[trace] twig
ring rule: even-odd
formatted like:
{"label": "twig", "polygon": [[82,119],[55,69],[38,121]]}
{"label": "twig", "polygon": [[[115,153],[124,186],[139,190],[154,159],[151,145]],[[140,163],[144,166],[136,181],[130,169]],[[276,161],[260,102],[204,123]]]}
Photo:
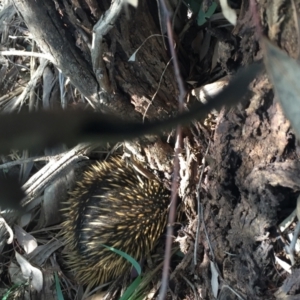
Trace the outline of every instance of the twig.
{"label": "twig", "polygon": [[3,169],[12,167],[17,165],[24,164],[32,162],[43,161],[50,161],[50,160],[55,158],[55,156],[43,156],[41,157],[32,157],[25,159],[21,159],[14,161],[7,162],[1,165],[0,166],[0,170]]}
{"label": "twig", "polygon": [[295,0],[291,0],[293,12],[293,17],[295,22],[295,26],[297,35],[297,49],[295,57],[298,61],[300,58],[300,29],[299,14],[298,14],[295,2]]}
{"label": "twig", "polygon": [[122,8],[123,0],[114,0],[109,8],[93,27],[93,36],[91,54],[93,69],[102,92],[107,93],[111,92],[111,86],[110,81],[108,76],[103,58],[103,49],[102,45],[104,36],[112,29],[120,13]]}
{"label": "twig", "polygon": [[25,206],[30,203],[33,196],[36,196],[51,182],[64,170],[68,167],[72,165],[79,160],[85,159],[84,153],[90,148],[90,144],[80,144],[61,156],[61,158],[56,161],[51,161],[45,166],[30,178],[22,187],[26,195],[26,197],[22,200],[21,205]]}
{"label": "twig", "polygon": [[258,12],[257,9],[257,4],[255,0],[250,0],[249,5],[250,11],[253,17],[255,28],[256,26],[256,34],[259,39],[263,36],[263,31],[262,26],[260,21],[260,17]]}
{"label": "twig", "polygon": [[40,53],[36,52],[23,51],[19,50],[7,50],[3,51],[0,51],[0,55],[7,56],[28,56],[32,57],[43,58],[48,60],[54,63],[54,61],[53,57],[49,54]]}
{"label": "twig", "polygon": [[148,105],[143,115],[143,123],[145,120],[145,118],[148,110],[150,106],[153,102],[153,101],[157,94],[160,88],[162,81],[164,75],[169,65],[173,58],[171,58],[168,62],[163,71],[161,75],[159,83],[157,88]]}
{"label": "twig", "polygon": [[198,300],[198,295],[196,291],[195,287],[186,277],[181,274],[181,276],[191,288],[193,291],[194,295],[194,299]]}
{"label": "twig", "polygon": [[241,300],[246,300],[240,295],[233,289],[228,285],[223,285],[222,288],[227,288],[233,293]]}
{"label": "twig", "polygon": [[36,87],[37,82],[41,77],[46,66],[47,66],[48,62],[47,60],[43,59],[42,59],[39,66],[22,92],[15,100],[8,104],[6,106],[3,110],[5,112],[10,112],[17,108],[17,107],[19,104],[21,109],[22,104],[30,92],[30,91]]}
{"label": "twig", "polygon": [[[173,226],[171,226],[175,220],[176,213],[177,193],[177,180],[179,176],[179,154],[181,153],[182,145],[182,135],[181,126],[177,126],[176,135],[176,140],[175,151],[173,179],[172,184],[171,201],[171,205],[168,219],[169,225],[167,231],[167,236],[165,254],[164,264],[162,278],[162,283],[160,291],[159,298],[161,300],[165,299],[167,291],[168,279],[169,275],[170,257],[173,232]],[[161,7],[164,13],[165,19],[165,23],[167,26],[167,31],[170,50],[171,56],[173,58],[175,78],[176,78],[179,90],[178,102],[179,104],[179,112],[183,112],[184,108],[184,99],[186,94],[180,72],[178,60],[177,55],[175,51],[173,34],[172,29],[172,25],[170,19],[170,14],[168,10],[166,5],[165,0],[160,0]]]}
{"label": "twig", "polygon": [[[208,153],[211,143],[211,141],[209,141],[203,160],[203,162],[201,172],[198,183],[197,189],[197,210],[198,214],[197,225],[195,242],[194,251],[194,264],[196,267],[197,263],[197,257],[198,245],[199,235],[201,220],[204,222],[203,217],[203,209],[201,205],[200,196],[201,188],[201,184],[204,172],[206,161],[206,157]],[[209,243],[208,235],[207,238],[207,239]],[[201,217],[200,219],[200,215],[201,213]]]}
{"label": "twig", "polygon": [[174,163],[173,176],[171,192],[171,201],[168,219],[167,235],[165,252],[163,269],[162,278],[162,282],[159,297],[160,300],[164,300],[167,290],[168,281],[169,275],[169,270],[171,255],[172,242],[173,232],[173,225],[175,221],[176,216],[177,198],[177,192],[178,186],[177,182],[179,178],[178,173],[179,175],[179,155],[181,152],[181,147],[178,146],[182,144],[181,126],[177,127],[176,135],[177,137],[175,147],[175,154]]}
{"label": "twig", "polygon": [[[29,94],[29,111],[31,112],[35,110],[36,109],[37,95],[34,87],[30,89]],[[33,78],[35,73],[37,69],[37,58],[32,56],[30,58],[30,78]],[[45,109],[44,103],[45,105],[44,92],[44,91],[48,89],[49,91],[49,87],[45,81],[44,78],[45,77],[51,73],[52,75],[52,72],[48,68],[49,72],[45,71],[47,69],[46,66],[42,73],[43,79],[43,105]],[[32,44],[32,51],[33,53],[36,49],[36,43],[33,39]],[[45,59],[42,60],[45,61]]]}
{"label": "twig", "polygon": [[173,31],[175,27],[175,23],[178,12],[180,7],[182,3],[182,0],[179,0],[177,4],[176,8],[173,15],[172,24],[172,29]]}

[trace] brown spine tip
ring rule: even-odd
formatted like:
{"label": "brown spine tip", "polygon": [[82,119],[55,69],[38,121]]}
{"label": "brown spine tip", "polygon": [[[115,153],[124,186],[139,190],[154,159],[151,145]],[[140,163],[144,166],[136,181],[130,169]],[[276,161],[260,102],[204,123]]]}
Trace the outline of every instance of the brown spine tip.
{"label": "brown spine tip", "polygon": [[68,200],[67,208],[63,211],[65,219],[63,226],[63,234],[67,250],[67,259],[69,266],[74,272],[79,283],[92,286],[106,282],[122,274],[131,265],[123,258],[101,245],[107,245],[122,251],[138,260],[151,251],[166,226],[169,201],[169,193],[158,181],[142,178],[142,182],[138,178],[135,171],[118,157],[106,162],[98,162],[89,167],[83,174],[82,179],[77,183]]}

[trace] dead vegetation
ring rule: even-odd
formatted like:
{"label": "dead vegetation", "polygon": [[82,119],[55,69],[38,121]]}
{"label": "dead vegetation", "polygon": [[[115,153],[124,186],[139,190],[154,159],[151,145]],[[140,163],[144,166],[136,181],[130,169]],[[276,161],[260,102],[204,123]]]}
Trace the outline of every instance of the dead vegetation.
{"label": "dead vegetation", "polygon": [[[163,1],[139,1],[137,9],[127,4],[121,9],[120,0],[110,1],[81,0],[63,1],[45,0],[36,5],[36,0],[1,1],[0,24],[0,107],[3,121],[8,114],[14,118],[7,128],[0,119],[0,149],[12,149],[1,154],[0,179],[18,178],[18,184],[1,181],[1,215],[0,260],[1,292],[3,299],[58,299],[62,293],[65,299],[81,299],[87,297],[89,292],[78,286],[64,265],[63,248],[59,236],[61,217],[58,209],[88,160],[102,159],[111,153],[129,154],[148,168],[149,172],[164,182],[174,196],[178,193],[183,209],[174,236],[167,232],[160,241],[151,261],[143,264],[143,279],[131,299],[158,299],[161,286],[167,285],[167,299],[299,299],[299,284],[298,207],[300,187],[299,148],[296,135],[299,130],[297,104],[290,108],[288,103],[298,103],[299,16],[300,1],[247,0],[231,1],[238,21],[234,26],[225,18],[218,1],[176,0],[169,1],[170,20],[166,23]],[[186,110],[193,110],[198,101],[206,103],[231,82],[238,68],[249,65],[263,59],[267,71],[255,77],[239,106],[212,111],[205,119],[191,121],[189,126],[161,130],[160,135],[148,134],[132,141],[123,142],[125,131],[134,132],[135,125],[128,128],[126,122],[149,123],[168,119]],[[76,133],[84,134],[75,121],[99,111],[109,115],[108,121],[97,127],[105,137],[114,137],[91,143],[77,143]],[[105,299],[118,299],[130,280],[129,275],[110,285]],[[48,111],[56,111],[60,117],[63,109],[68,117],[55,119]],[[32,123],[40,139],[28,131]],[[15,149],[20,143],[30,150]],[[172,254],[172,264],[163,266]],[[71,145],[61,144],[67,136]],[[10,133],[23,132],[17,139]],[[172,252],[165,251],[173,241]],[[22,198],[21,207],[14,202]],[[239,86],[231,87],[238,93]],[[290,120],[286,118],[281,106]]]}

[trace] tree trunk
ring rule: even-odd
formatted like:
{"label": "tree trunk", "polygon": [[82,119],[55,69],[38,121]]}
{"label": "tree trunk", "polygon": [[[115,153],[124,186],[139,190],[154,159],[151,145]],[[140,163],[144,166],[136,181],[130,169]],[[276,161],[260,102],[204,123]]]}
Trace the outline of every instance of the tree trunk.
{"label": "tree trunk", "polygon": [[[141,115],[135,112],[139,112],[147,119],[153,120],[166,118],[177,110],[176,83],[171,65],[167,67],[169,57],[164,47],[163,38],[160,34],[158,19],[154,20],[152,13],[157,16],[157,7],[155,1],[140,1],[137,10],[129,6],[122,11],[115,25],[105,38],[105,40],[101,46],[103,50],[103,59],[106,65],[106,69],[112,89],[107,102],[101,104],[101,110],[115,112],[122,118],[141,119]],[[100,101],[98,91],[102,90],[98,85],[96,76],[93,71],[91,59],[91,47],[93,26],[104,9],[109,7],[109,1],[102,1],[101,5],[93,1],[74,1],[70,4],[66,1],[55,2],[47,0],[37,5],[35,0],[16,0],[15,3],[31,33],[45,53],[49,53],[53,56],[54,62],[79,90],[97,107]],[[133,62],[127,60],[137,51],[136,58]]]}

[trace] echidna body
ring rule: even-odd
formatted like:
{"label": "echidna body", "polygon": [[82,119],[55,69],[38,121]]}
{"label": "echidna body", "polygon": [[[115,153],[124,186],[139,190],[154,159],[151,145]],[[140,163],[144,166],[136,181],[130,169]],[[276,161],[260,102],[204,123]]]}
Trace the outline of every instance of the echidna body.
{"label": "echidna body", "polygon": [[109,246],[122,251],[139,260],[154,248],[155,243],[163,231],[167,221],[167,213],[169,202],[169,194],[158,181],[146,179],[139,180],[135,171],[119,158],[115,158],[108,162],[97,163],[93,165],[83,174],[83,178],[78,182],[69,199],[65,215],[66,220],[63,224],[63,233],[67,248],[67,257],[68,263],[79,283],[92,286],[109,281],[126,271],[130,265],[124,258],[103,246]]}

